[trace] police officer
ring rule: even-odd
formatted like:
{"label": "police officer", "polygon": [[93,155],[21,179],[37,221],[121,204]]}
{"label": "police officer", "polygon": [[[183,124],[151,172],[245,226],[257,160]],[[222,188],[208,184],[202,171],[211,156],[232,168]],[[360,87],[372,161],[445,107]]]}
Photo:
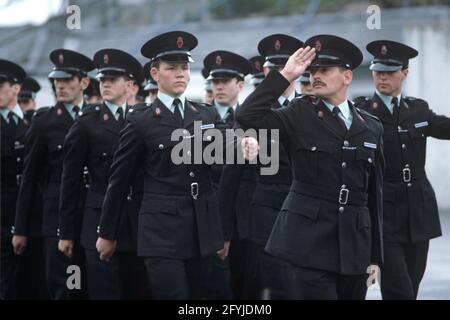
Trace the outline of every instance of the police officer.
{"label": "police officer", "polygon": [[154,101],[157,97],[158,90],[158,86],[157,84],[152,77],[150,73],[151,66],[151,62],[147,62],[144,66],[143,69],[144,75],[146,79],[146,82],[143,89],[144,93],[148,93],[147,94],[145,98],[145,102],[149,104],[153,103]]}
{"label": "police officer", "polygon": [[265,76],[264,71],[263,73],[264,56],[263,58],[260,54],[249,59],[250,62],[252,67],[251,73],[252,77],[251,82],[255,88],[261,83]]}
{"label": "police officer", "polygon": [[132,85],[129,89],[129,91],[127,99],[127,105],[132,106],[143,103],[145,102],[144,91],[143,82],[144,84],[144,75],[143,70],[141,65],[141,70],[135,75],[135,79],[132,80]]}
{"label": "police officer", "polygon": [[[265,253],[264,248],[277,215],[288,192],[292,179],[288,156],[283,145],[268,136],[268,141],[273,141],[268,147],[269,152],[277,153],[280,167],[276,175],[270,176],[262,176],[257,177],[256,189],[248,201],[242,201],[249,206],[248,229],[249,246],[247,256],[246,273],[243,293],[246,298],[261,299],[263,291],[265,292],[264,298],[280,299],[284,298],[284,290],[280,286],[281,280],[279,276],[283,272],[278,270],[278,261]],[[287,35],[277,34],[263,38],[258,45],[259,51],[263,54],[262,58],[253,63],[255,69],[262,72],[262,78],[271,68],[282,69],[290,56],[303,45],[302,41]],[[245,175],[244,166],[227,166],[224,171],[223,190],[220,194],[224,208],[228,208],[228,203],[234,203],[236,196],[234,187]],[[281,107],[289,101],[282,95],[272,107],[276,109]],[[295,85],[291,85],[285,94],[292,99],[298,95],[295,91]],[[247,172],[252,167],[253,173],[259,175],[259,167],[247,166]],[[234,171],[229,167],[235,167]],[[261,59],[264,62],[258,63]]]}
{"label": "police officer", "polygon": [[[216,254],[225,255],[223,235],[216,194],[212,189],[210,166],[205,164],[191,164],[184,162],[176,165],[171,158],[172,149],[180,142],[171,140],[172,132],[178,128],[183,141],[194,138],[194,121],[201,121],[201,128],[212,128],[219,124],[219,115],[214,108],[192,102],[186,99],[185,92],[190,77],[189,64],[192,60],[190,51],[197,46],[197,40],[192,34],[181,31],[173,31],[151,38],[141,49],[142,54],[152,60],[151,75],[159,85],[158,97],[152,105],[135,106],[127,117],[128,123],[121,135],[118,149],[114,157],[107,191],[103,206],[97,248],[102,259],[108,259],[114,251],[122,205],[132,179],[140,167],[144,170],[144,194],[139,217],[138,244],[138,255],[143,256],[147,270],[153,299],[184,299],[205,297],[204,282],[205,267],[210,265],[206,262]],[[188,148],[186,155],[191,160],[195,158],[197,152],[203,152],[195,148]],[[205,145],[213,139],[205,137]]]}
{"label": "police officer", "polygon": [[313,90],[312,85],[310,79],[310,73],[311,72],[307,71],[300,77],[299,81],[300,83],[300,90],[302,94],[308,94],[312,95],[313,94]]}
{"label": "police officer", "polygon": [[31,123],[31,120],[35,112],[37,107],[35,99],[36,99],[36,94],[40,91],[41,87],[37,81],[34,78],[27,76],[22,84],[21,90],[18,97],[18,102],[24,114],[24,116],[28,123]]}
{"label": "police officer", "polygon": [[[222,292],[217,298],[242,298],[247,247],[249,216],[249,203],[255,184],[253,172],[249,171],[240,181],[233,186],[228,185],[218,193],[222,197],[221,192],[229,193],[235,186],[238,196],[229,203],[229,212],[223,211],[224,203],[220,203],[221,212],[224,223],[227,218],[231,220],[230,233],[224,235],[227,242],[231,240],[228,261],[221,261],[216,259],[211,281],[211,284],[217,283],[218,287],[217,291]],[[211,81],[214,96],[213,107],[219,112],[224,129],[232,129],[235,125],[235,112],[238,107],[239,94],[245,86],[244,77],[251,72],[251,66],[248,60],[237,54],[229,51],[219,50],[207,55],[204,60],[204,69],[209,70],[207,80]],[[218,190],[221,182],[221,176],[225,175],[223,171],[224,166],[219,164],[212,165],[214,189]],[[230,276],[233,292],[228,291],[229,283],[225,281],[228,277],[228,265],[231,271]],[[219,285],[221,276],[222,274],[222,284]]]}
{"label": "police officer", "polygon": [[[50,59],[54,65],[54,70],[48,75],[55,85],[57,97],[57,104],[53,107],[39,108],[26,135],[24,171],[20,189],[16,214],[15,229],[15,234],[13,238],[13,246],[17,253],[22,253],[27,244],[28,228],[33,210],[31,198],[42,182],[43,204],[43,212],[42,233],[45,239],[46,281],[51,299],[65,299],[70,297],[66,281],[68,276],[67,267],[72,264],[80,264],[78,255],[74,255],[74,259],[69,259],[58,251],[59,224],[58,213],[63,156],[63,147],[65,136],[85,105],[83,98],[83,92],[89,84],[88,72],[94,69],[94,64],[89,58],[77,52],[58,48],[50,53]],[[78,192],[85,194],[84,185]],[[72,293],[80,293],[80,290],[76,290]]]}
{"label": "police officer", "polygon": [[[104,101],[101,105],[91,106],[76,120],[66,137],[64,145],[64,157],[60,199],[60,235],[59,248],[66,256],[71,257],[75,238],[75,218],[78,213],[79,191],[83,183],[83,167],[87,167],[89,174],[89,187],[84,205],[84,213],[80,241],[85,252],[87,289],[89,298],[94,300],[105,299],[110,300],[133,297],[130,285],[136,274],[132,265],[137,264],[136,249],[137,217],[141,202],[143,180],[138,177],[135,186],[125,198],[122,219],[119,225],[117,253],[108,261],[101,261],[95,247],[97,239],[102,205],[108,182],[109,170],[113,155],[118,146],[120,132],[125,126],[125,116],[129,91],[137,79],[141,78],[142,66],[134,57],[123,51],[114,49],[103,49],[96,53],[93,60],[98,70],[97,77],[100,81],[100,90]],[[129,274],[126,278],[120,275]]]}
{"label": "police officer", "polygon": [[209,71],[208,69],[204,67],[201,71],[202,75],[203,76],[205,80],[204,85],[205,95],[204,99],[204,103],[208,104],[212,104],[214,100],[214,95],[211,80],[207,80],[208,76],[209,78]]}
{"label": "police officer", "polygon": [[435,194],[425,172],[426,140],[429,136],[441,139],[450,139],[450,119],[444,116],[436,115],[429,107],[427,102],[419,98],[407,97],[402,94],[403,84],[409,73],[409,60],[419,55],[416,50],[404,44],[387,40],[378,40],[368,44],[367,49],[374,57],[370,67],[376,90],[371,98],[358,99],[359,106],[379,118],[384,126],[384,143],[386,162],[383,196],[384,204],[384,245],[385,261],[381,269],[381,291],[383,299],[416,299],[420,283],[425,271],[430,239],[441,236],[441,230]]}
{"label": "police officer", "polygon": [[20,178],[22,172],[24,139],[27,126],[24,121],[24,115],[18,104],[18,95],[26,74],[22,67],[10,61],[1,59],[0,62],[0,99],[1,143],[1,230],[0,238],[1,242],[0,291],[0,299],[13,299],[17,297],[17,268],[18,258],[14,255],[11,240],[14,229],[14,220],[16,203]]}
{"label": "police officer", "polygon": [[[247,98],[237,115],[239,123],[247,127],[256,128],[279,129],[290,157],[293,179],[291,188],[277,217],[266,246],[267,253],[279,258],[280,263],[285,263],[286,291],[289,298],[306,299],[337,299],[362,298],[362,294],[355,292],[368,267],[382,262],[382,181],[383,173],[382,124],[368,113],[357,110],[347,98],[347,89],[352,80],[352,70],[362,62],[362,52],[354,45],[345,39],[330,35],[319,35],[306,40],[307,47],[299,49],[289,59],[281,72],[271,71],[257,89]],[[291,101],[288,107],[274,110],[270,108],[282,93],[310,66],[314,90],[319,99],[307,96]]]}

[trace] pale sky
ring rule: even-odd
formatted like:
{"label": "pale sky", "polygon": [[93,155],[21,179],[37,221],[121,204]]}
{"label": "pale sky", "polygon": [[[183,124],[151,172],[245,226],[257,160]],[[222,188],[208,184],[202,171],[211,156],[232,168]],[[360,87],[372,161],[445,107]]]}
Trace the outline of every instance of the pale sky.
{"label": "pale sky", "polygon": [[46,21],[49,16],[57,12],[62,0],[22,0],[5,7],[9,0],[0,0],[0,26],[14,26],[26,24],[40,24]]}

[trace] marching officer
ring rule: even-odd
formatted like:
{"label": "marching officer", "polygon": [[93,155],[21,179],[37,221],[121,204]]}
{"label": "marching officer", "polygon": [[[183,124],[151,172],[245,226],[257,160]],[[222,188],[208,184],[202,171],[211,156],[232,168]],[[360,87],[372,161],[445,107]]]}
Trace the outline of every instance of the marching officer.
{"label": "marching officer", "polygon": [[[63,146],[65,137],[81,110],[86,106],[83,99],[83,92],[89,84],[89,78],[87,73],[95,68],[93,62],[87,57],[77,52],[58,48],[50,53],[50,59],[54,65],[54,69],[48,76],[54,83],[56,89],[57,103],[54,107],[39,108],[34,117],[26,136],[24,169],[22,183],[20,188],[16,213],[15,230],[13,241],[14,251],[20,255],[27,246],[28,228],[29,224],[32,219],[33,205],[32,198],[34,193],[42,184],[43,204],[42,233],[45,240],[44,248],[46,263],[46,281],[51,299],[66,299],[72,296],[67,286],[67,266],[81,263],[77,254],[71,260],[58,251],[58,243],[60,234],[58,213],[63,156]],[[81,194],[85,194],[84,186],[77,191]],[[81,294],[82,290],[72,292]],[[80,201],[79,209],[82,209]]]}
{"label": "marching officer", "polygon": [[[382,125],[375,117],[357,109],[347,98],[347,89],[352,80],[352,70],[362,62],[362,53],[354,44],[342,38],[330,35],[319,35],[306,40],[307,47],[299,49],[289,59],[281,71],[271,71],[260,85],[246,100],[237,114],[239,123],[246,127],[253,128],[279,129],[289,154],[293,178],[290,190],[276,219],[265,249],[267,253],[279,258],[279,264],[284,264],[284,285],[289,298],[302,299],[338,299],[363,298],[363,294],[355,292],[359,287],[360,280],[366,278],[367,267],[376,270],[375,264],[382,264],[382,182],[383,174]],[[307,96],[293,100],[286,108],[276,109],[271,108],[281,94],[310,67],[316,99]]]}
{"label": "marching officer", "polygon": [[[278,152],[279,162],[279,169],[277,173],[271,176],[259,175],[259,168],[247,164],[247,171],[251,170],[258,176],[255,191],[246,203],[249,207],[249,228],[247,232],[249,240],[247,258],[244,294],[246,298],[257,299],[262,298],[263,289],[268,289],[269,296],[265,295],[265,298],[280,299],[284,298],[284,290],[280,286],[281,281],[278,275],[283,273],[278,268],[278,260],[264,253],[264,248],[282,204],[288,193],[292,180],[292,176],[288,157],[284,145],[278,142],[275,149],[275,141],[269,135],[267,141],[274,141],[267,147],[272,153]],[[291,36],[280,34],[276,34],[263,38],[258,45],[263,63],[253,62],[254,68],[261,71],[263,77],[273,68],[282,69],[291,55],[303,46],[303,42]],[[230,165],[224,170],[223,189],[228,192],[220,192],[224,208],[228,208],[228,204],[236,200],[235,186],[245,175],[244,166]],[[298,95],[295,91],[295,85],[291,85],[279,98],[277,102],[273,104],[272,108],[277,109],[282,108],[292,99]],[[229,167],[235,167],[234,171]]]}
{"label": "marching officer", "polygon": [[[228,261],[221,261],[217,257],[213,268],[211,283],[217,283],[217,291],[221,293],[218,298],[226,299],[234,297],[242,298],[244,278],[249,222],[249,205],[255,182],[255,174],[250,170],[246,170],[246,175],[233,187],[227,185],[225,190],[219,190],[221,179],[224,175],[224,165],[214,164],[212,168],[214,189],[219,192],[219,199],[222,197],[222,192],[228,193],[235,186],[238,196],[228,203],[229,213],[223,210],[225,204],[219,201],[223,222],[229,218],[231,225],[227,229],[231,230],[231,234],[225,234],[225,239],[230,246]],[[236,127],[235,112],[239,108],[238,97],[245,85],[244,78],[251,70],[251,66],[248,60],[238,54],[228,51],[218,50],[207,55],[204,60],[204,70],[210,70],[207,80],[211,81],[214,98],[212,105],[219,113],[223,128],[230,129]],[[228,290],[230,283],[230,279],[232,292]]]}
{"label": "marching officer", "polygon": [[35,112],[37,107],[35,99],[36,99],[36,94],[40,91],[41,87],[37,81],[34,78],[27,76],[24,81],[22,85],[21,90],[18,97],[18,102],[24,114],[24,116],[28,123],[31,123],[31,120]]}
{"label": "marching officer", "polygon": [[84,97],[86,101],[86,103],[90,105],[101,104],[102,100],[100,92],[100,85],[98,80],[93,77],[90,77],[90,80],[88,88],[84,91]]}
{"label": "marching officer", "polygon": [[[86,166],[89,173],[89,188],[86,196],[80,242],[85,252],[87,292],[91,300],[109,299],[107,300],[123,299],[134,297],[131,284],[145,281],[144,265],[138,273],[136,250],[137,217],[142,197],[143,180],[138,177],[124,200],[124,213],[119,224],[117,253],[108,261],[101,261],[96,250],[96,244],[102,204],[108,183],[109,171],[113,156],[118,146],[120,132],[125,126],[125,115],[127,108],[127,96],[136,79],[141,79],[142,67],[134,57],[123,51],[114,49],[103,49],[96,53],[93,60],[98,70],[97,77],[100,81],[100,89],[103,101],[101,105],[89,106],[75,122],[67,134],[64,145],[64,157],[60,199],[60,235],[59,248],[66,256],[71,257],[74,245],[76,216],[78,213],[79,191],[83,183],[83,171]],[[144,276],[143,279],[133,281],[137,274]]]}
{"label": "marching officer", "polygon": [[[216,109],[186,100],[185,92],[190,77],[189,64],[192,60],[190,51],[197,46],[197,39],[189,32],[175,31],[162,34],[149,40],[141,49],[142,54],[152,60],[151,75],[158,84],[158,97],[153,104],[136,106],[131,110],[127,118],[127,124],[121,135],[118,149],[114,157],[107,191],[103,206],[97,248],[102,259],[109,259],[115,249],[119,223],[122,213],[121,209],[132,180],[138,169],[144,169],[144,193],[139,218],[138,241],[138,255],[144,257],[151,288],[152,297],[156,299],[187,299],[205,297],[205,280],[204,275],[208,273],[209,261],[216,253],[226,257],[226,253],[216,194],[212,188],[210,166],[205,164],[191,164],[197,153],[204,151],[193,148],[189,148],[185,155],[191,160],[176,165],[172,159],[171,150],[181,142],[171,139],[173,131],[179,129],[182,143],[194,138],[194,121],[200,121],[202,130],[218,126],[220,119]],[[206,145],[213,139],[206,137]]]}
{"label": "marching officer", "polygon": [[14,255],[11,239],[14,231],[14,220],[17,196],[23,168],[23,154],[25,135],[27,127],[24,121],[24,115],[18,104],[18,95],[26,75],[26,72],[18,65],[10,61],[1,59],[0,62],[0,109],[1,149],[1,222],[0,236],[1,244],[0,289],[0,299],[13,299],[17,298],[18,276],[17,271],[18,257]]}
{"label": "marching officer", "polygon": [[263,71],[264,58],[260,55],[253,57],[249,59],[250,62],[252,67],[251,74],[252,75],[251,82],[253,85],[255,89],[261,83],[265,76],[264,72]]}
{"label": "marching officer", "polygon": [[204,99],[204,103],[208,104],[212,104],[214,100],[214,96],[213,91],[211,80],[206,79],[209,77],[209,70],[206,68],[202,68],[201,73],[205,80],[204,85],[205,95]]}
{"label": "marching officer", "polygon": [[383,193],[384,215],[384,249],[385,259],[381,271],[381,291],[383,299],[416,299],[420,283],[426,268],[429,240],[441,236],[441,230],[437,205],[434,191],[426,175],[425,169],[426,147],[427,136],[439,139],[450,139],[450,119],[444,116],[436,115],[429,107],[428,103],[422,99],[404,96],[402,92],[404,82],[408,76],[409,60],[416,57],[419,53],[414,49],[401,43],[387,40],[379,40],[368,44],[367,49],[374,57],[370,67],[376,90],[371,98],[358,99],[358,106],[378,117],[384,126],[384,143],[386,162]]}
{"label": "marching officer", "polygon": [[151,66],[151,62],[149,62],[145,64],[143,68],[144,76],[146,78],[146,82],[143,91],[147,93],[147,95],[145,99],[145,102],[149,104],[153,103],[154,101],[157,97],[158,90],[158,86],[151,76],[150,72]]}

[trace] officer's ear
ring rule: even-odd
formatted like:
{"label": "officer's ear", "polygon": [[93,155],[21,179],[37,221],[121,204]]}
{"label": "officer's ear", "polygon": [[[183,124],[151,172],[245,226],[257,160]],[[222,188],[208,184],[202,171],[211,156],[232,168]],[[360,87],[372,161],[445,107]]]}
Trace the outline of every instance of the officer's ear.
{"label": "officer's ear", "polygon": [[352,70],[348,69],[343,69],[343,72],[342,70],[344,77],[344,82],[346,85],[350,85],[352,81],[353,77],[353,73]]}
{"label": "officer's ear", "polygon": [[90,81],[90,78],[88,77],[84,77],[82,78],[81,79],[81,87],[83,91],[87,89],[89,85]]}
{"label": "officer's ear", "polygon": [[21,88],[21,84],[15,83],[11,86],[11,87],[13,91],[15,96],[17,96],[19,93]]}
{"label": "officer's ear", "polygon": [[237,84],[240,92],[241,91],[242,91],[245,85],[245,83],[243,79],[237,79]]}
{"label": "officer's ear", "polygon": [[409,73],[409,68],[407,67],[403,69],[401,70],[403,71],[401,71],[404,77],[404,79],[406,79]]}

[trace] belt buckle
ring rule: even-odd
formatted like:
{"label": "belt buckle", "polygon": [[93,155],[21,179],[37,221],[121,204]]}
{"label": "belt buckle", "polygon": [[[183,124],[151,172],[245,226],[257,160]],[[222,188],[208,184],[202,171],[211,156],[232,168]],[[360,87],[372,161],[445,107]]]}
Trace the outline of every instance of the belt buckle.
{"label": "belt buckle", "polygon": [[402,170],[403,174],[403,180],[405,183],[409,183],[411,180],[411,172],[410,168],[405,168]]}
{"label": "belt buckle", "polygon": [[193,182],[195,183],[191,183],[191,195],[195,201],[196,200],[197,200],[199,192],[199,186],[197,182]]}
{"label": "belt buckle", "polygon": [[348,200],[349,192],[349,190],[345,188],[343,188],[340,190],[339,199],[339,204],[344,205],[346,205]]}

